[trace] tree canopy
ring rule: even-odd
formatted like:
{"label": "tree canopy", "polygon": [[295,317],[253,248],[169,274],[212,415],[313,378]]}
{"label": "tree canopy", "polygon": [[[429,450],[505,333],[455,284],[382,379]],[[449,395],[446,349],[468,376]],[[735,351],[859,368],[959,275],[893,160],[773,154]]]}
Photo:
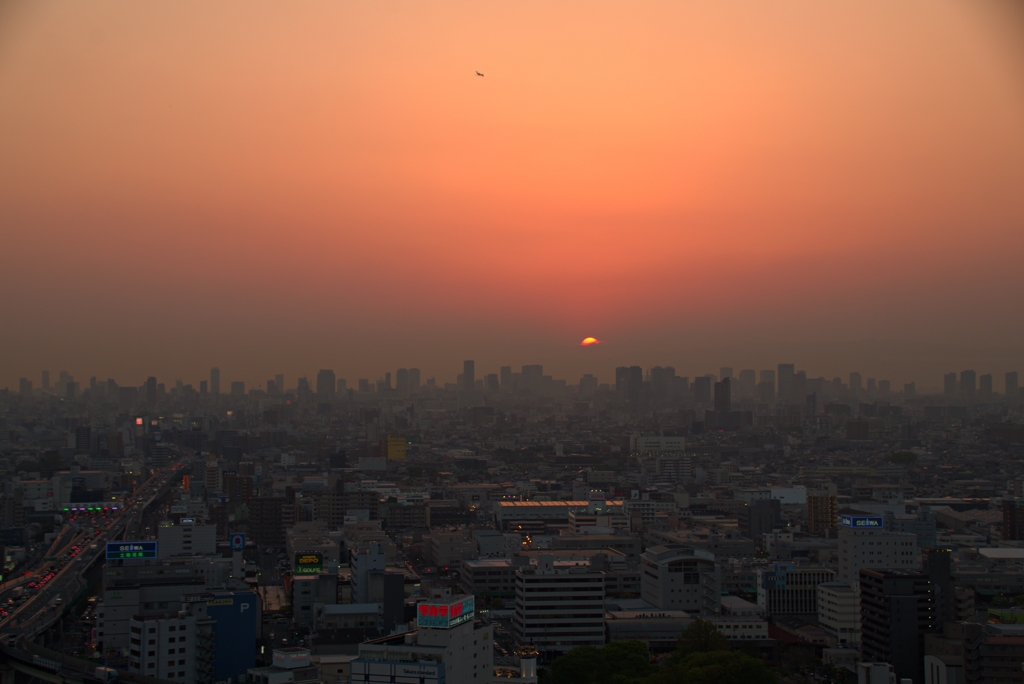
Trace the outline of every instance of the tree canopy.
{"label": "tree canopy", "polygon": [[730,651],[727,639],[717,631],[713,623],[698,618],[681,635],[677,648],[663,666],[653,665],[645,643],[638,641],[626,641],[612,642],[601,648],[587,646],[574,649],[556,659],[548,670],[542,671],[542,684],[775,684],[776,676],[762,661],[737,651]]}

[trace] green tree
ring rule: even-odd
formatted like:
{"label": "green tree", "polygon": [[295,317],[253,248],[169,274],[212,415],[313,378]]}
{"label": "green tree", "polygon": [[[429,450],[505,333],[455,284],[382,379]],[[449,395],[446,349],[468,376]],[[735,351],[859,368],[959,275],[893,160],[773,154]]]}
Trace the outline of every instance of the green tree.
{"label": "green tree", "polygon": [[714,623],[698,617],[685,629],[681,632],[676,649],[672,657],[677,662],[690,654],[729,650],[730,646],[727,638],[718,631]]}
{"label": "green tree", "polygon": [[578,647],[559,657],[552,664],[550,670],[550,681],[554,684],[617,684],[640,680],[645,676],[654,672],[656,668],[651,665],[649,653],[645,644],[639,641],[614,641],[599,649],[589,646]]}
{"label": "green tree", "polygon": [[410,465],[406,467],[406,472],[407,476],[414,478],[419,478],[423,473],[423,467],[414,465]]}
{"label": "green tree", "polygon": [[776,676],[762,661],[739,652],[718,650],[710,652],[695,652],[677,661],[660,671],[643,679],[643,684],[776,684]]}

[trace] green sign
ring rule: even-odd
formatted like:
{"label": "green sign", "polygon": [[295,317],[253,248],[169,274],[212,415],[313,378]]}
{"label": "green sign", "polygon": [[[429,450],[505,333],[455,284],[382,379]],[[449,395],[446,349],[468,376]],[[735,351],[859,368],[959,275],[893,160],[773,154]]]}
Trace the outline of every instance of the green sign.
{"label": "green sign", "polygon": [[296,575],[318,574],[322,571],[323,565],[323,555],[319,553],[299,553],[295,554],[294,571]]}

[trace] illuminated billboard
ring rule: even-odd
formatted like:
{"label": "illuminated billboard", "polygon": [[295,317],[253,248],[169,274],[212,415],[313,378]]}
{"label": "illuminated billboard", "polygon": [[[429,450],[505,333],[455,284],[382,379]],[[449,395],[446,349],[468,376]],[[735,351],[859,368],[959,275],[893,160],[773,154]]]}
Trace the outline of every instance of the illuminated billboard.
{"label": "illuminated billboard", "polygon": [[140,541],[138,542],[108,542],[106,545],[106,560],[112,560],[139,559],[155,559],[157,556],[157,541]]}
{"label": "illuminated billboard", "polygon": [[295,555],[294,570],[295,575],[318,574],[322,571],[323,565],[323,555],[319,553],[298,553]]}
{"label": "illuminated billboard", "polygon": [[417,627],[448,629],[473,619],[475,615],[474,596],[466,596],[454,601],[445,603],[439,602],[422,602],[417,605]]}
{"label": "illuminated billboard", "polygon": [[844,514],[840,516],[840,524],[846,527],[859,529],[870,528],[883,528],[884,524],[884,518],[880,516],[853,516]]}

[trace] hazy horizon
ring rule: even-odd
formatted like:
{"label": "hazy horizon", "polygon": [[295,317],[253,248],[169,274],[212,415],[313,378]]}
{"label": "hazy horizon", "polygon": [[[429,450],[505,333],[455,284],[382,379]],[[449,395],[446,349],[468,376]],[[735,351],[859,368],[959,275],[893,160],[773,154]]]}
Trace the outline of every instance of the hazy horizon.
{"label": "hazy horizon", "polygon": [[[1024,9],[1013,2],[678,3],[643,3],[368,5],[173,2],[82,4],[5,3],[0,16],[0,388],[66,369],[83,385],[90,376],[138,385],[148,376],[197,383],[218,365],[224,383],[241,379],[254,386],[281,372],[290,380],[330,367],[351,382],[408,366],[451,383],[465,358],[476,360],[478,378],[505,365],[544,364],[545,372],[574,383],[586,372],[610,383],[618,365],[671,365],[683,376],[794,363],[811,377],[870,377],[938,389],[944,372],[992,373],[999,392],[1005,371],[1024,370],[1024,267]],[[592,334],[604,344],[582,349],[580,340]]]}

